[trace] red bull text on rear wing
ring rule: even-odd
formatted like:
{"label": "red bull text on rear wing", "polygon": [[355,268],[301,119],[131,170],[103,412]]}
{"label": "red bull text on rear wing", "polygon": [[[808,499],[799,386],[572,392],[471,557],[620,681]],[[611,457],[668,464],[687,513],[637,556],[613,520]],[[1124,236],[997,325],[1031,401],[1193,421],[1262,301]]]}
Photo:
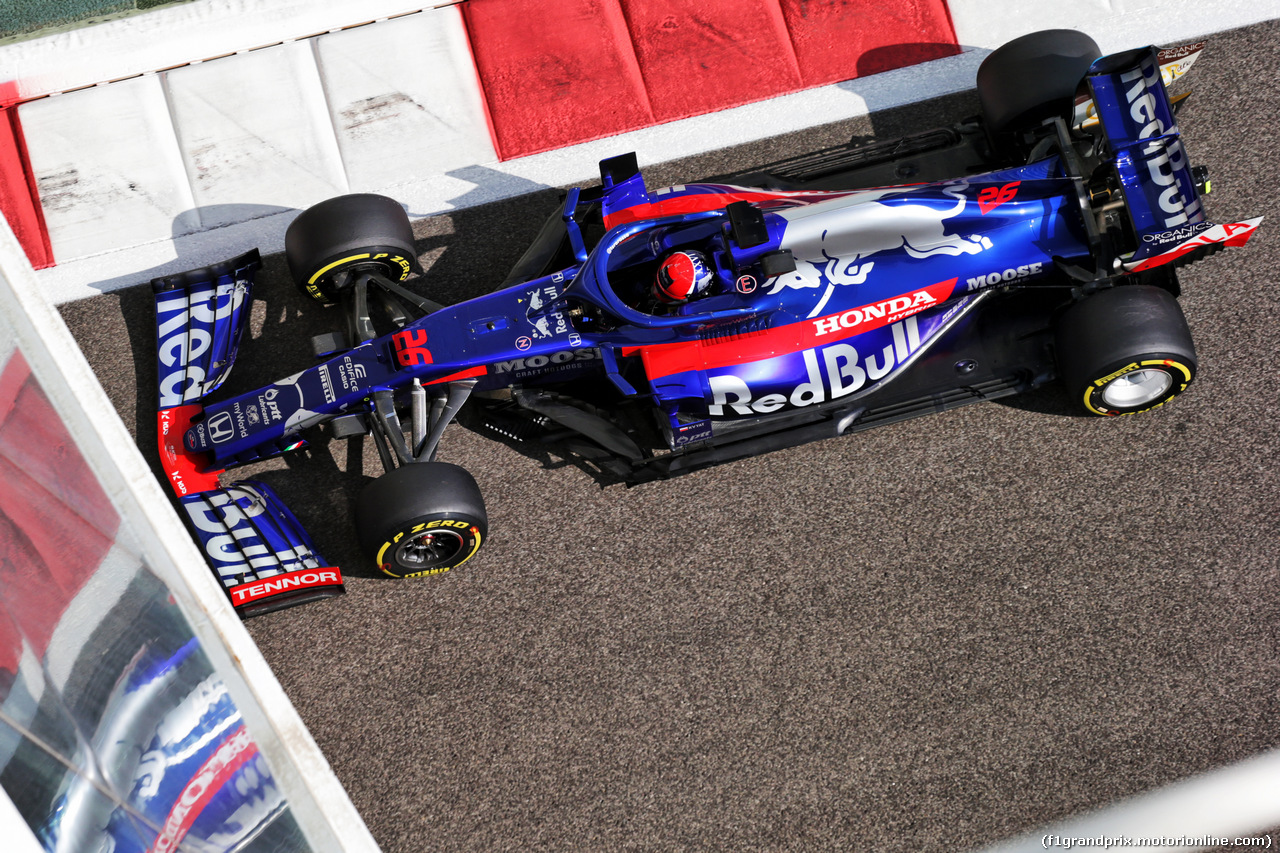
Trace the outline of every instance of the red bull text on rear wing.
{"label": "red bull text on rear wing", "polygon": [[1088,114],[1084,128],[1100,121],[1120,183],[1137,244],[1136,252],[1124,259],[1125,268],[1134,272],[1167,263],[1184,263],[1226,246],[1243,245],[1261,222],[1261,218],[1221,224],[1206,221],[1199,188],[1174,117],[1173,102],[1164,84],[1185,74],[1201,51],[1203,43],[1160,51],[1151,46],[1097,59],[1085,79],[1093,101],[1083,100],[1076,115]]}
{"label": "red bull text on rear wing", "polygon": [[1186,151],[1179,134],[1169,96],[1162,81],[1156,48],[1150,47],[1101,58],[1095,62],[1086,78],[1122,185],[1126,205],[1137,235],[1167,230],[1202,221],[1204,213]]}

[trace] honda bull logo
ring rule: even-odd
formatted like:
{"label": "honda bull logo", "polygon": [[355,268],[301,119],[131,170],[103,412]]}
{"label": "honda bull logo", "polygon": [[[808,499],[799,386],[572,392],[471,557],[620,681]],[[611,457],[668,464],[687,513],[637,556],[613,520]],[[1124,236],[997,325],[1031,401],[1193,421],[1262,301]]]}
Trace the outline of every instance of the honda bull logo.
{"label": "honda bull logo", "polygon": [[711,417],[731,417],[767,414],[789,407],[801,408],[844,397],[886,377],[920,348],[921,342],[917,317],[911,316],[888,327],[892,340],[880,350],[861,353],[850,343],[835,343],[802,352],[805,376],[790,389],[755,389],[741,376],[733,374],[710,376],[708,380],[712,399],[707,411]]}
{"label": "honda bull logo", "polygon": [[[969,201],[967,180],[948,184],[941,192],[955,201],[947,207],[901,196],[901,190],[873,191],[779,215],[788,221],[782,242],[783,247],[791,249],[796,259],[796,271],[773,278],[769,292],[770,296],[787,289],[826,288],[807,318],[820,315],[837,286],[864,284],[877,263],[873,256],[899,250],[916,259],[977,254],[993,247],[985,235],[969,236],[947,233],[946,221],[961,214]],[[900,196],[891,202],[880,200],[891,193]]]}
{"label": "honda bull logo", "polygon": [[[238,281],[219,285],[204,292],[188,294],[181,292],[169,299],[159,298],[156,304],[160,395],[159,408],[168,408],[199,400],[215,382],[207,377],[205,366],[197,362],[213,347],[214,327],[218,321],[227,322],[240,307],[248,290],[248,282]],[[224,365],[215,363],[211,365],[216,375]]]}

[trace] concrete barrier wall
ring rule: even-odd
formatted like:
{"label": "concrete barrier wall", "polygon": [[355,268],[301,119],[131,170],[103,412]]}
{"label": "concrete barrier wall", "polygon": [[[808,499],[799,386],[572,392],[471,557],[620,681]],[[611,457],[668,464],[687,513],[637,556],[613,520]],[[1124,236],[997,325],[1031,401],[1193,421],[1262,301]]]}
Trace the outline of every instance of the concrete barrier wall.
{"label": "concrete barrier wall", "polygon": [[[112,74],[110,63],[99,56],[80,78],[52,68],[20,81],[13,111],[21,126],[29,172],[39,199],[53,263],[64,263],[138,245],[162,242],[279,212],[298,209],[336,194],[389,187],[420,170],[439,171],[494,157],[457,10],[448,7],[407,16],[203,60],[204,55],[223,51],[212,37],[203,48],[189,42],[184,60],[171,70],[138,72],[140,61],[120,55],[116,71],[134,74],[111,83],[38,97],[46,88]],[[109,25],[126,43],[143,37],[129,28],[146,17]],[[176,62],[172,51],[155,51],[151,63]],[[311,29],[310,13],[289,32]],[[244,44],[245,34],[237,33],[233,45]]]}
{"label": "concrete barrier wall", "polygon": [[[1052,25],[1090,31],[1107,51],[1150,42],[1170,44],[1209,32],[1280,16],[1280,0],[1245,5],[1212,0],[1191,5],[1173,0],[1089,0],[1056,6],[1010,0],[995,4],[953,0],[946,6],[961,54],[663,123],[696,107],[648,113],[651,125],[588,142],[555,141],[542,153],[500,160],[502,144],[516,154],[540,147],[537,138],[513,137],[495,148],[494,106],[529,89],[576,90],[590,103],[596,84],[572,76],[556,83],[554,67],[531,68],[499,93],[493,82],[516,72],[505,66],[490,69],[487,91],[472,55],[503,54],[476,44],[460,6],[429,8],[384,0],[266,3],[249,0],[203,0],[72,33],[0,48],[0,100],[18,120],[28,163],[8,163],[5,172],[28,168],[43,224],[29,228],[28,252],[46,268],[39,277],[55,301],[66,301],[228,256],[252,245],[279,251],[285,226],[298,210],[332,195],[359,190],[394,195],[417,217],[592,177],[599,157],[637,149],[644,165],[971,87],[977,65],[988,50],[1019,34]],[[642,19],[659,28],[686,11],[674,0],[650,0],[648,5],[626,2],[622,22],[639,31],[617,37],[635,57],[645,58]],[[644,93],[671,90],[650,57],[648,70],[635,71]],[[880,68],[875,45],[848,59],[849,76]],[[478,19],[504,6],[467,0],[472,29],[497,39]],[[50,256],[40,261],[40,233],[47,234]],[[937,30],[922,39],[940,50]],[[838,72],[809,59],[827,78]],[[785,22],[786,0],[773,0]],[[759,97],[777,92],[763,83]]]}

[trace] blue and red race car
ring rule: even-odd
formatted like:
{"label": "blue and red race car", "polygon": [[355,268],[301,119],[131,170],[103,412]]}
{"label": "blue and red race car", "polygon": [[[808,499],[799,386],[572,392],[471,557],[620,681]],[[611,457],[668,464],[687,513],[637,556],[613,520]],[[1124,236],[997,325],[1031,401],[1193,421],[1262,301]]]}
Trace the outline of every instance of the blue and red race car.
{"label": "blue and red race car", "polygon": [[301,213],[286,234],[286,259],[301,290],[319,301],[344,305],[347,328],[316,341],[317,364],[268,386],[213,401],[235,355],[257,259],[256,251],[220,266],[155,280],[160,377],[159,430],[164,467],[233,602],[244,616],[341,592],[341,574],[319,557],[301,525],[263,483],[221,484],[221,471],[291,450],[310,440],[372,434],[386,471],[356,501],[356,526],[367,554],[388,576],[438,575],[472,558],[488,534],[484,503],[473,478],[458,466],[433,461],[442,433],[455,420],[510,441],[550,444],[632,484],[1059,382],[1086,412],[1106,416],[1138,413],[1162,405],[1189,385],[1197,370],[1194,345],[1178,303],[1176,267],[1247,240],[1261,219],[1216,223],[1204,218],[1208,174],[1189,163],[1166,84],[1189,69],[1203,45],[1160,51],[1150,47],[1102,57],[1093,40],[1075,31],[1049,31],[1020,38],[987,56],[977,76],[981,118],[898,140],[841,146],[710,182],[648,191],[632,154],[602,162],[600,187],[571,190],[499,291],[445,308],[403,286],[419,268],[408,219],[398,203],[374,194],[337,197]]}

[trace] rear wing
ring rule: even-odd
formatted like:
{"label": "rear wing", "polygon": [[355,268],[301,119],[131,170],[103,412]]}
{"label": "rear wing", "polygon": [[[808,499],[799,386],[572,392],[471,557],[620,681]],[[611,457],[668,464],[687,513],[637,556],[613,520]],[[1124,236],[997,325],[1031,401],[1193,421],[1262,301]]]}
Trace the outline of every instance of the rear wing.
{"label": "rear wing", "polygon": [[261,264],[257,249],[226,262],[152,280],[155,303],[158,383],[157,434],[162,467],[210,564],[224,586],[237,612],[244,618],[344,593],[341,572],[321,558],[306,531],[277,495],[262,482],[246,481],[223,486],[206,454],[190,452],[182,438],[190,426],[204,423],[203,399],[222,385],[231,370],[250,313],[253,279]]}
{"label": "rear wing", "polygon": [[1204,221],[1202,204],[1174,116],[1171,102],[1161,76],[1156,48],[1150,47],[1101,58],[1094,63],[1086,77],[1122,188],[1125,200],[1135,231],[1139,236]]}
{"label": "rear wing", "polygon": [[1244,245],[1262,219],[1220,224],[1206,221],[1201,196],[1201,186],[1207,191],[1207,180],[1192,168],[1175,119],[1174,102],[1165,86],[1187,72],[1203,48],[1203,43],[1163,50],[1148,47],[1102,57],[1094,62],[1084,80],[1088,93],[1077,100],[1077,126],[1100,125],[1107,144],[1108,156],[1117,173],[1124,204],[1137,243],[1134,251],[1121,259],[1126,270],[1133,272],[1168,263],[1184,264],[1227,246]]}

